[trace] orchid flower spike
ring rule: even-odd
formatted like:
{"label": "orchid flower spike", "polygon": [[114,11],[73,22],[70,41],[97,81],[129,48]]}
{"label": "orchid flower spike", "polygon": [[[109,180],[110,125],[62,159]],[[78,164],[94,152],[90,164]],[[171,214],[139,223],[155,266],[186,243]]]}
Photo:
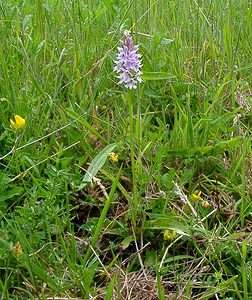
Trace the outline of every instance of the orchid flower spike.
{"label": "orchid flower spike", "polygon": [[141,70],[140,70],[142,66],[140,57],[142,55],[137,53],[139,46],[133,44],[133,41],[129,31],[124,31],[124,37],[125,37],[124,41],[120,41],[121,47],[117,47],[119,52],[117,56],[117,60],[115,61],[116,65],[113,70],[118,74],[117,78],[119,78],[119,84],[123,84],[126,88],[133,89],[137,89],[137,83],[143,82],[140,76],[142,74]]}

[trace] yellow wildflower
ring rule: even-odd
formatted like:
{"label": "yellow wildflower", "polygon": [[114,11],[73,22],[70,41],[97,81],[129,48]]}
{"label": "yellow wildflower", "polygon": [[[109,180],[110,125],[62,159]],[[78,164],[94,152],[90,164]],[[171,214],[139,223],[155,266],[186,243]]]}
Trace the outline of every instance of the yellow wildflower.
{"label": "yellow wildflower", "polygon": [[164,234],[164,240],[168,240],[172,239],[172,234],[171,236],[170,230],[166,230]]}
{"label": "yellow wildflower", "polygon": [[14,116],[15,122],[11,119],[10,120],[10,124],[13,129],[20,129],[24,127],[25,125],[25,119],[24,119],[20,116],[18,115],[16,115]]}
{"label": "yellow wildflower", "polygon": [[201,191],[197,193],[199,194],[192,194],[193,199],[195,200],[199,200],[201,197],[201,192]]}
{"label": "yellow wildflower", "polygon": [[176,230],[174,230],[171,234],[170,230],[167,229],[164,234],[164,240],[172,240],[176,238],[177,234]]}
{"label": "yellow wildflower", "polygon": [[20,242],[17,242],[11,250],[12,250],[12,252],[18,256],[21,256],[23,252],[22,253],[22,248]]}
{"label": "yellow wildflower", "polygon": [[113,162],[117,163],[118,161],[118,154],[117,154],[113,152],[112,151],[109,155],[109,159]]}

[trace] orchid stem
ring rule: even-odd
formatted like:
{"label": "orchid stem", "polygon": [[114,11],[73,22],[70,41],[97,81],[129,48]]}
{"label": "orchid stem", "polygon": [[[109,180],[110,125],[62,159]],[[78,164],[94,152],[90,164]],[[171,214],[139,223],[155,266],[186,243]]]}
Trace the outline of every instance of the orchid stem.
{"label": "orchid stem", "polygon": [[129,112],[130,132],[130,145],[131,159],[132,179],[133,200],[133,213],[132,218],[134,230],[136,227],[137,212],[138,202],[137,190],[136,179],[136,168],[135,164],[134,145],[134,126],[133,109],[134,93],[133,91],[129,91],[129,102],[128,100],[129,106]]}

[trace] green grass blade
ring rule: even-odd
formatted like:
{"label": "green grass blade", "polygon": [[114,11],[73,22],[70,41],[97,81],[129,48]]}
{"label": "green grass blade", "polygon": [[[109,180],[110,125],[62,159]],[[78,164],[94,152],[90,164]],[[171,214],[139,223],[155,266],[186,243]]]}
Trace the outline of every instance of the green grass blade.
{"label": "green grass blade", "polygon": [[[122,171],[122,166],[121,166],[114,181],[113,182],[110,192],[106,201],[97,225],[95,230],[94,235],[92,239],[91,246],[94,248],[97,241],[101,232],[103,223],[105,219],[111,203],[113,199],[120,177],[121,169]],[[87,252],[84,258],[84,264],[86,263],[89,257],[91,252],[91,248],[88,248]]]}

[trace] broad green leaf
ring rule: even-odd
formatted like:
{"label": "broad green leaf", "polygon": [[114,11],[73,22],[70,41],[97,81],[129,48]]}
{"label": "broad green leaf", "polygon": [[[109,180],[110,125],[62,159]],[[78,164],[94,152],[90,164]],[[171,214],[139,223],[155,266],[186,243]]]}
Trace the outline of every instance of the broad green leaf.
{"label": "broad green leaf", "polygon": [[183,235],[190,236],[190,232],[188,227],[184,225],[177,221],[178,220],[165,218],[160,217],[160,218],[154,220],[150,220],[146,221],[144,225],[144,229],[160,230],[171,229],[169,230],[174,230],[179,234]]}
{"label": "broad green leaf", "polygon": [[23,192],[23,188],[21,187],[14,187],[14,188],[3,191],[0,196],[0,201],[4,201],[12,198],[19,195]]}
{"label": "broad green leaf", "polygon": [[86,185],[92,181],[93,177],[95,177],[98,172],[103,166],[106,162],[108,155],[116,148],[118,144],[116,142],[105,147],[93,160],[87,170],[85,175],[83,179],[83,183],[80,185],[79,189],[81,189],[85,187]]}

